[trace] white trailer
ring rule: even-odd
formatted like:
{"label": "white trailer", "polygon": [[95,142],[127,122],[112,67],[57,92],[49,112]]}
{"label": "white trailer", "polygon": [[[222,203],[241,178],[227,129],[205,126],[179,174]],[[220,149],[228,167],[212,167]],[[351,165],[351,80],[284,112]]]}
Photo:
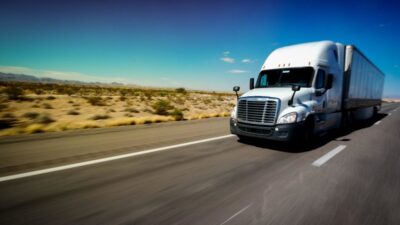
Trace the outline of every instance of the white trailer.
{"label": "white trailer", "polygon": [[[353,119],[367,119],[374,115],[380,108],[383,88],[384,74],[353,45],[345,45],[328,41],[320,41],[283,47],[275,50],[269,55],[262,67],[254,85],[254,78],[250,79],[250,90],[241,96],[231,114],[230,126],[232,133],[242,137],[254,137],[282,141],[290,141],[298,137],[307,142],[312,136],[343,126]],[[238,91],[239,87],[235,86],[233,90]]]}
{"label": "white trailer", "polygon": [[380,104],[382,96],[384,78],[384,74],[371,62],[359,51],[355,47],[350,45],[346,47],[346,57],[345,70],[348,81],[346,85],[348,89],[345,96],[346,101],[344,107],[347,109],[358,108],[364,106],[368,106]]}

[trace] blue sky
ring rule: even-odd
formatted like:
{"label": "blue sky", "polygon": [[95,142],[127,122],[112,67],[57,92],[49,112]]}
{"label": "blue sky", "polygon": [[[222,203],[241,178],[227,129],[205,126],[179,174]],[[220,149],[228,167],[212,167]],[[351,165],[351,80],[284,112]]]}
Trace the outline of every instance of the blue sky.
{"label": "blue sky", "polygon": [[400,97],[400,46],[398,42],[400,35],[400,17],[398,11],[400,4],[395,1],[326,1],[317,3],[316,1],[189,1],[174,0],[170,1],[32,1],[17,1],[2,1],[0,9],[0,71],[23,73],[65,79],[74,79],[105,82],[114,81],[148,86],[175,87],[180,86],[195,89],[230,91],[233,85],[239,85],[246,89],[248,85],[248,79],[257,75],[265,58],[273,49],[285,45],[318,40],[331,40],[348,44],[354,44],[370,58],[386,75],[384,96]]}

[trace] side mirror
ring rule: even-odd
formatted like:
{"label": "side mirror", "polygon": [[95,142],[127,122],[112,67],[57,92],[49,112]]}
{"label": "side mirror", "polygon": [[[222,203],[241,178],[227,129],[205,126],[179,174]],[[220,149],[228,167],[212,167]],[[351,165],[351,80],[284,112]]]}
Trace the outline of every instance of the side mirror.
{"label": "side mirror", "polygon": [[327,89],[323,88],[315,90],[315,95],[317,96],[321,96],[325,93]]}
{"label": "side mirror", "polygon": [[240,89],[240,87],[238,86],[234,86],[233,89],[234,93],[235,92],[237,99],[239,98],[238,93],[238,92]]}
{"label": "side mirror", "polygon": [[300,90],[301,86],[299,85],[293,85],[292,87],[292,91],[294,91],[295,92]]}
{"label": "side mirror", "polygon": [[326,86],[326,89],[331,89],[332,88],[333,80],[333,74],[328,74]]}
{"label": "side mirror", "polygon": [[250,78],[250,82],[249,86],[250,90],[254,89],[254,78]]}
{"label": "side mirror", "polygon": [[293,93],[291,98],[288,102],[289,107],[290,106],[294,104],[293,103],[294,97],[296,92],[300,90],[301,86],[299,85],[293,85],[292,88]]}

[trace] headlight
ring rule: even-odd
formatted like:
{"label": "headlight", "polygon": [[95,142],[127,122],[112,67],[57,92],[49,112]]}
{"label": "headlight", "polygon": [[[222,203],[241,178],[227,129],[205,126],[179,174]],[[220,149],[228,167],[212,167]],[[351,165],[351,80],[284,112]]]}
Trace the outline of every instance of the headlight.
{"label": "headlight", "polygon": [[231,114],[231,118],[233,119],[237,119],[236,112],[237,110],[237,106],[235,106],[232,111]]}
{"label": "headlight", "polygon": [[283,116],[278,120],[278,124],[281,124],[292,123],[296,122],[297,117],[297,113],[296,112],[292,112],[290,113],[289,113]]}

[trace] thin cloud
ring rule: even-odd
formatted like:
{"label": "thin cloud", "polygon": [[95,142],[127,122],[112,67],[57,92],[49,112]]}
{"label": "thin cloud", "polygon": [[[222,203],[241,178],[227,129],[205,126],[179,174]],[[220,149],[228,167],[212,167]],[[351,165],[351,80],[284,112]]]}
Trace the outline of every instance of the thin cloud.
{"label": "thin cloud", "polygon": [[222,54],[225,56],[229,55],[230,53],[230,51],[224,51]]}
{"label": "thin cloud", "polygon": [[43,77],[64,80],[72,80],[88,82],[102,82],[106,83],[115,82],[128,83],[128,80],[121,78],[116,77],[110,78],[94,76],[81,73],[77,72],[64,71],[44,70],[34,69],[25,67],[5,66],[0,66],[0,72],[7,73],[20,74],[31,75],[43,78]]}
{"label": "thin cloud", "polygon": [[235,59],[233,58],[227,57],[223,57],[219,59],[222,61],[228,63],[234,63],[235,61]]}
{"label": "thin cloud", "polygon": [[255,60],[253,60],[246,58],[241,60],[243,64],[244,63],[251,63]]}
{"label": "thin cloud", "polygon": [[234,70],[229,70],[228,73],[235,74],[241,74],[248,73],[248,71],[237,69],[232,69]]}
{"label": "thin cloud", "polygon": [[381,23],[379,24],[378,25],[379,28],[391,27],[391,23]]}

